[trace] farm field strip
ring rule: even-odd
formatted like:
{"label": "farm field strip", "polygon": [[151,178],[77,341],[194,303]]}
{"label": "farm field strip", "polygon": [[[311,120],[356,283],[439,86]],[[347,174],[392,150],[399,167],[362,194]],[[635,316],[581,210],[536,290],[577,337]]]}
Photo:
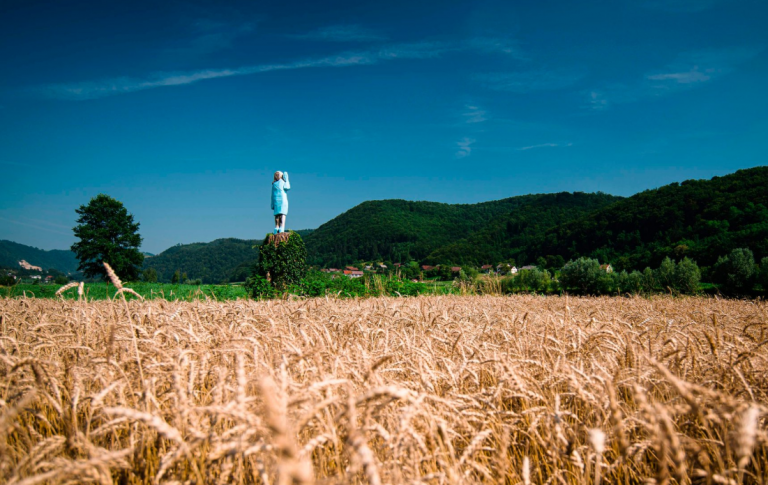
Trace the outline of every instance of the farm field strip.
{"label": "farm field strip", "polygon": [[[198,300],[232,300],[249,297],[246,289],[241,285],[197,285],[135,282],[123,284],[127,288],[131,288],[144,298],[152,300],[156,299],[189,301]],[[64,285],[50,285],[18,284],[10,287],[0,287],[0,297],[58,298],[57,291]],[[87,300],[103,300],[115,298],[118,289],[113,285],[102,282],[84,284],[84,295]],[[77,287],[73,287],[65,291],[60,297],[66,299],[79,299]]]}
{"label": "farm field strip", "polygon": [[513,296],[423,296],[414,298],[200,301],[83,301],[0,297],[0,482],[11,484],[62,483],[381,483],[641,483],[767,483],[768,468],[768,306],[765,302],[694,298],[580,298]]}

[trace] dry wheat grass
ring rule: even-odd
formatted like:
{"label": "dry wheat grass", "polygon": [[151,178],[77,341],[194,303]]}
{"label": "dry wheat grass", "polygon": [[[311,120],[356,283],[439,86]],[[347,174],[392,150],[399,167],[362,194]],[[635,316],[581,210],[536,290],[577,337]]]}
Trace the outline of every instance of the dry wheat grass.
{"label": "dry wheat grass", "polygon": [[0,300],[0,481],[8,484],[67,483],[419,483],[767,483],[768,309],[765,303],[697,298],[674,299],[444,296],[400,299],[203,302]]}

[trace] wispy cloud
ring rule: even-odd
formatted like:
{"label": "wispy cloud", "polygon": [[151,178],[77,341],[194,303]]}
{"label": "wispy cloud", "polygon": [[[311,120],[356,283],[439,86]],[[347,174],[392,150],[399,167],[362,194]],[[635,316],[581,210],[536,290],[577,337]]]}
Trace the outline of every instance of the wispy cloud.
{"label": "wispy cloud", "polygon": [[365,42],[386,41],[387,37],[359,25],[354,24],[352,25],[337,25],[324,27],[311,32],[302,34],[288,35],[289,38],[300,40],[337,42]]}
{"label": "wispy cloud", "polygon": [[679,55],[677,59],[664,69],[645,75],[646,81],[657,81],[652,83],[650,87],[662,90],[666,90],[671,86],[696,84],[712,80],[718,77],[731,73],[737,65],[751,59],[760,53],[762,49],[758,48],[732,48],[728,49],[715,49],[689,52]]}
{"label": "wispy cloud", "polygon": [[299,61],[283,64],[278,64],[247,66],[234,69],[217,69],[197,71],[185,73],[156,73],[147,79],[133,78],[118,78],[92,82],[64,84],[51,84],[33,88],[34,92],[50,98],[76,100],[86,100],[162,87],[183,85],[190,84],[205,80],[253,74],[279,70],[289,70],[319,67],[341,67],[371,64],[379,61],[376,57],[366,53],[350,53],[322,58]]}
{"label": "wispy cloud", "polygon": [[599,111],[608,109],[614,105],[628,103],[651,97],[657,97],[693,88],[715,80],[734,71],[738,65],[755,57],[761,52],[762,48],[753,47],[705,50],[683,53],[664,68],[647,73],[634,83],[609,85],[583,92],[587,98],[587,108]]}
{"label": "wispy cloud", "polygon": [[32,93],[50,98],[74,100],[85,100],[163,87],[190,84],[205,80],[255,74],[280,70],[290,70],[325,67],[344,67],[374,64],[380,62],[401,59],[421,59],[437,57],[452,49],[449,45],[437,42],[422,42],[424,43],[395,44],[373,51],[348,52],[320,58],[314,58],[287,63],[246,66],[230,69],[209,69],[190,72],[174,73],[158,72],[146,78],[135,78],[125,77],[87,82],[63,84],[50,84],[31,88]]}
{"label": "wispy cloud", "polygon": [[462,113],[465,123],[472,124],[479,123],[483,122],[487,120],[487,112],[477,106],[471,105],[465,105],[466,110]]}
{"label": "wispy cloud", "polygon": [[585,92],[587,99],[586,107],[591,110],[596,111],[602,111],[610,109],[614,105],[635,102],[643,94],[641,89],[636,86],[631,86],[623,84],[614,84],[591,90]]}
{"label": "wispy cloud", "polygon": [[647,75],[646,78],[651,81],[671,81],[677,84],[692,84],[711,80],[713,75],[716,73],[714,69],[708,69],[705,71],[700,71],[698,66],[694,66],[691,70],[683,72],[676,72]]}
{"label": "wispy cloud", "polygon": [[575,70],[544,70],[513,72],[504,72],[488,73],[475,75],[474,79],[489,89],[519,93],[528,93],[536,91],[549,91],[562,89],[574,85],[588,74],[583,68]]}
{"label": "wispy cloud", "polygon": [[519,147],[518,150],[521,151],[525,151],[535,149],[544,148],[565,147],[569,147],[573,145],[572,143],[544,143],[542,144],[538,144],[529,146]]}
{"label": "wispy cloud", "polygon": [[394,44],[385,46],[379,49],[376,54],[378,58],[383,60],[404,59],[422,59],[438,57],[447,52],[455,50],[455,45],[443,42],[428,42],[405,43]]}
{"label": "wispy cloud", "polygon": [[472,149],[471,145],[477,141],[473,139],[465,137],[456,144],[459,148],[455,155],[459,159],[467,157],[471,154]]}

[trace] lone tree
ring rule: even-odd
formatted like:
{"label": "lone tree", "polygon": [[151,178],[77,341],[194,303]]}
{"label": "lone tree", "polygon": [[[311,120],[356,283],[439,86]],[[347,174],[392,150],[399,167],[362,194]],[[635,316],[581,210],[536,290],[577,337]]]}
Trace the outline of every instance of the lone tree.
{"label": "lone tree", "polygon": [[129,281],[138,279],[139,271],[145,257],[139,250],[142,240],[138,233],[139,223],[135,223],[132,215],[128,213],[121,202],[105,194],[100,194],[75,211],[80,216],[77,221],[78,225],[73,229],[75,236],[80,240],[70,247],[80,262],[78,269],[83,271],[86,277],[100,276],[106,280],[106,271],[102,263],[107,262],[121,279]]}

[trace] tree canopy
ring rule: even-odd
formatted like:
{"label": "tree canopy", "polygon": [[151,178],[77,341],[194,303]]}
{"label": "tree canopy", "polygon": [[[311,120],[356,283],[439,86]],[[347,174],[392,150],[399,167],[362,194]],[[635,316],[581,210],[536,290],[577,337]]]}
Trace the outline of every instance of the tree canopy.
{"label": "tree canopy", "polygon": [[138,279],[139,273],[144,257],[139,250],[142,240],[138,232],[139,225],[128,212],[121,202],[105,194],[99,194],[86,205],[82,205],[76,211],[79,216],[77,226],[73,228],[74,234],[79,240],[71,248],[80,263],[77,270],[82,270],[86,277],[100,276],[106,279],[106,271],[102,263],[107,262],[121,279],[129,281]]}
{"label": "tree canopy", "polygon": [[737,248],[750,248],[757,259],[768,255],[768,167],[756,167],[709,180],[689,180],[642,192],[568,222],[558,224],[530,242],[528,252],[536,256],[559,255],[567,260],[585,256],[612,263],[618,270],[640,269],[647,266],[657,267],[666,257],[677,259],[687,256],[704,266],[714,265],[719,257]]}
{"label": "tree canopy", "polygon": [[[569,221],[591,209],[603,207],[622,198],[603,194],[534,194],[475,204],[450,204],[420,201],[386,200],[364,202],[324,224],[306,238],[309,264],[336,267],[362,260],[386,260],[394,262],[421,261],[425,259],[439,263],[484,264],[488,259],[507,255],[506,249],[524,242],[531,234],[547,229],[560,222]],[[479,230],[486,231],[491,224],[495,231],[481,238],[481,242],[464,240]],[[511,240],[524,231],[527,237]]]}

